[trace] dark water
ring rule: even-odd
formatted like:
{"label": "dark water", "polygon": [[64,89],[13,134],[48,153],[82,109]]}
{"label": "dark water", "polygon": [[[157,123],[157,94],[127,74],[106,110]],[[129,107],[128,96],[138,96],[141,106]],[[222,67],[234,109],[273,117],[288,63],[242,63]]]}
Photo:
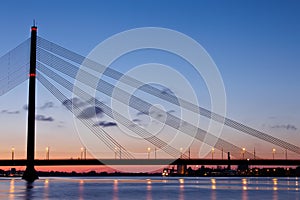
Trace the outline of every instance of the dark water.
{"label": "dark water", "polygon": [[244,200],[253,199],[286,199],[300,199],[299,181],[298,178],[242,178],[238,177],[234,178],[205,178],[201,177],[197,178],[159,177],[122,177],[70,178],[41,178],[31,185],[29,185],[19,178],[0,178],[0,199],[90,199],[111,199],[115,200],[122,199],[157,199],[161,200],[166,199],[177,199],[181,200],[192,199],[240,199]]}

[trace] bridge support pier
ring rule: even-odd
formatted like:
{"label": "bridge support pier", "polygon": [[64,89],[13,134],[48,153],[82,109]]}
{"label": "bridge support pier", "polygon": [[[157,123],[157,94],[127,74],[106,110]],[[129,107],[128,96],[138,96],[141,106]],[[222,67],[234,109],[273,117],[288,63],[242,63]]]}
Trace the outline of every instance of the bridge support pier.
{"label": "bridge support pier", "polygon": [[28,182],[33,182],[37,179],[39,179],[38,175],[34,167],[35,166],[31,166],[27,165],[26,168],[26,169],[22,177],[22,179],[26,180]]}
{"label": "bridge support pier", "polygon": [[28,116],[27,137],[27,158],[26,169],[23,175],[22,179],[24,179],[29,182],[32,182],[39,178],[38,177],[37,173],[34,167],[35,153],[35,102],[36,70],[36,56],[37,32],[37,28],[35,25],[31,27],[31,36],[30,57],[30,62],[29,83],[28,108]]}

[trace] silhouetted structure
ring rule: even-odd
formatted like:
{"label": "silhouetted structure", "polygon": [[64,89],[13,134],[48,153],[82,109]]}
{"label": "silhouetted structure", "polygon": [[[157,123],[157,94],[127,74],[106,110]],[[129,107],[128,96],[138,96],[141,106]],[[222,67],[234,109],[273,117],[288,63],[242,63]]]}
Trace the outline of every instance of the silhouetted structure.
{"label": "silhouetted structure", "polygon": [[36,69],[36,55],[37,33],[37,28],[35,25],[31,27],[31,37],[30,58],[30,62],[29,83],[29,87],[28,108],[28,117],[27,138],[27,158],[26,169],[24,173],[22,178],[29,182],[33,182],[34,180],[38,179],[38,176],[36,171],[34,167],[35,142],[35,101]]}
{"label": "silhouetted structure", "polygon": [[228,165],[227,169],[230,170],[231,170],[230,159],[231,159],[230,156],[230,152],[228,152]]}

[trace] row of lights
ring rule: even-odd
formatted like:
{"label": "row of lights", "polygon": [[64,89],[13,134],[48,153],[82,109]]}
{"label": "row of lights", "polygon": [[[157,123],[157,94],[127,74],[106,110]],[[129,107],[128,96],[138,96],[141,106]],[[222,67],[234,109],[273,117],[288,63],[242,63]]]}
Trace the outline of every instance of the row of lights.
{"label": "row of lights", "polygon": [[[148,159],[150,159],[150,155],[151,149],[149,146],[147,149],[147,155]],[[183,149],[181,146],[180,151],[180,158],[184,157],[183,156]],[[156,160],[157,156],[157,150],[155,147],[154,152],[154,157]],[[189,157],[190,159],[190,147],[188,151]]]}
{"label": "row of lights", "polygon": [[[87,151],[85,147],[81,147],[81,151],[80,158],[82,159],[86,159]],[[50,154],[50,147],[46,147],[46,160],[49,160]],[[11,149],[11,155],[13,161],[14,159],[15,153],[15,149],[13,146]],[[242,159],[245,159],[245,156],[246,148],[242,148]],[[215,149],[213,147],[211,150],[212,161],[214,158]],[[150,155],[151,149],[152,148],[148,147],[147,150],[148,159],[150,159]],[[272,148],[272,155],[274,161],[276,150],[275,148]],[[183,154],[183,148],[180,148],[180,158],[182,158]],[[117,157],[117,148],[115,148],[115,160]],[[155,160],[156,158],[156,147],[154,152],[155,154]],[[222,147],[222,160],[223,158],[223,149]],[[119,155],[121,159],[121,148]],[[285,155],[287,160],[287,149]],[[255,155],[255,148],[254,150],[254,157]],[[190,149],[189,152],[190,154]]]}
{"label": "row of lights", "polygon": [[[86,159],[87,151],[85,147],[81,147],[81,159]],[[50,147],[47,147],[45,148],[46,152],[46,160],[49,160],[50,156]],[[11,159],[14,160],[15,154],[15,149],[13,146],[11,149]]]}
{"label": "row of lights", "polygon": [[[246,148],[243,147],[242,150],[242,159],[245,159],[245,156]],[[275,148],[272,148],[272,155],[274,161],[276,150]],[[213,147],[211,150],[212,159],[214,159],[214,156],[215,150]],[[285,154],[286,160],[287,158],[287,151],[286,149]],[[222,160],[223,158],[223,147],[222,149]],[[254,150],[254,158],[255,156],[255,148]]]}

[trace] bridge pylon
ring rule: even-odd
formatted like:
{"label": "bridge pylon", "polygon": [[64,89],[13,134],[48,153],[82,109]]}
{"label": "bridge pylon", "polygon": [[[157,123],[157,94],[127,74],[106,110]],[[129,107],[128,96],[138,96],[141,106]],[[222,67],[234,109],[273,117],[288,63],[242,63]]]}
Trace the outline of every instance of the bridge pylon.
{"label": "bridge pylon", "polygon": [[26,169],[23,175],[22,179],[23,179],[29,182],[33,182],[37,179],[39,178],[36,171],[34,167],[35,153],[35,98],[36,76],[36,57],[37,35],[37,28],[34,24],[31,28],[31,36],[30,57],[30,62],[29,83],[28,108],[28,116],[27,137],[27,154]]}

